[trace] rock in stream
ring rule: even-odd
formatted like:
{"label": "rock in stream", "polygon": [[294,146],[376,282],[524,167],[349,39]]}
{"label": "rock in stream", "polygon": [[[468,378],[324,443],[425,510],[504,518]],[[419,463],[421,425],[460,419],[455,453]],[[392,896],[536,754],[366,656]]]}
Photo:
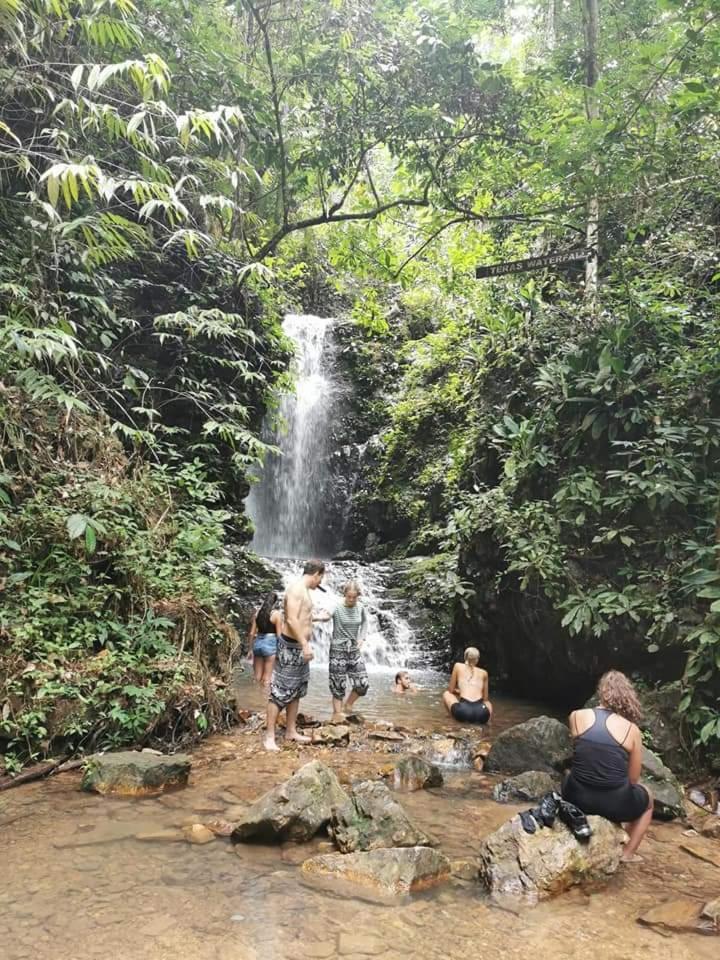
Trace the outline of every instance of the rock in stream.
{"label": "rock in stream", "polygon": [[334,772],[319,761],[311,761],[303,766],[288,780],[269,791],[245,809],[232,834],[232,842],[287,840],[303,843],[309,840],[322,828],[326,826],[331,818],[333,807],[346,803],[348,798]]}

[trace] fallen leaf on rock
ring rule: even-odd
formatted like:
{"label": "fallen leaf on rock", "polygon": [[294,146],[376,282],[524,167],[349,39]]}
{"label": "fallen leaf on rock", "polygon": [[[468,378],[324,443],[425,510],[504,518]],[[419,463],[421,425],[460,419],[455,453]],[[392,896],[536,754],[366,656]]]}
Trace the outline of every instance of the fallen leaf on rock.
{"label": "fallen leaf on rock", "polygon": [[231,835],[236,825],[226,820],[215,819],[217,820],[206,821],[205,825],[215,836],[227,837]]}

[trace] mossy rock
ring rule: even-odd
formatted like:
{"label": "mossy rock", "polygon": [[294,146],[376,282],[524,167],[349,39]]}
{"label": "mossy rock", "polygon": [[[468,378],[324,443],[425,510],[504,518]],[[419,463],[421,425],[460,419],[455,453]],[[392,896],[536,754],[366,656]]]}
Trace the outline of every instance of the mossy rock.
{"label": "mossy rock", "polygon": [[98,754],[90,757],[86,765],[81,785],[83,790],[96,792],[105,795],[140,796],[157,796],[166,790],[186,785],[191,769],[191,758],[184,754],[165,756],[150,752],[123,751],[114,753]]}

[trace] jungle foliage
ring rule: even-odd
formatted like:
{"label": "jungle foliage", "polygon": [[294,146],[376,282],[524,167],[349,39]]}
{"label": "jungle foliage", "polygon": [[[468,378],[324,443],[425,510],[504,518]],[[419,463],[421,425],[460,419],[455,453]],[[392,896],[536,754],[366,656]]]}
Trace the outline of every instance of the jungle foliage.
{"label": "jungle foliage", "polygon": [[[227,538],[249,535],[240,505],[264,451],[258,428],[291,355],[278,321],[285,307],[343,302],[354,325],[351,377],[364,384],[377,467],[361,506],[382,532],[412,552],[441,551],[449,590],[460,610],[473,609],[467,561],[479,537],[491,536],[498,556],[494,591],[538,591],[556,611],[568,642],[602,642],[619,626],[652,657],[671,647],[687,655],[683,708],[700,743],[719,742],[720,580],[717,553],[717,302],[719,13],[715,0],[620,0],[600,9],[598,84],[588,89],[588,13],[593,3],[517,5],[491,0],[0,0],[0,404],[1,615],[0,736],[8,769],[43,753],[133,742],[209,728],[226,714],[220,684],[234,636],[224,614],[230,572],[222,565]],[[588,211],[600,206],[600,300],[584,296],[580,268],[477,283],[474,265],[584,244]]]}

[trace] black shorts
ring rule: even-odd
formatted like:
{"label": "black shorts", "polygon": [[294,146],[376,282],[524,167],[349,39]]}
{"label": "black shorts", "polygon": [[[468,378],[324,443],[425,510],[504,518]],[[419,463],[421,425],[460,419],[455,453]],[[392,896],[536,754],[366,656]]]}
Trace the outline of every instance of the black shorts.
{"label": "black shorts", "polygon": [[569,773],[564,782],[562,788],[562,798],[576,805],[587,815],[598,815],[615,823],[631,822],[638,819],[648,809],[650,802],[649,792],[641,785],[628,783],[617,787],[605,788],[592,787],[578,782]]}
{"label": "black shorts", "polygon": [[482,725],[488,722],[490,718],[490,711],[484,700],[470,701],[461,698],[458,702],[453,704],[450,711],[453,718],[461,723]]}

